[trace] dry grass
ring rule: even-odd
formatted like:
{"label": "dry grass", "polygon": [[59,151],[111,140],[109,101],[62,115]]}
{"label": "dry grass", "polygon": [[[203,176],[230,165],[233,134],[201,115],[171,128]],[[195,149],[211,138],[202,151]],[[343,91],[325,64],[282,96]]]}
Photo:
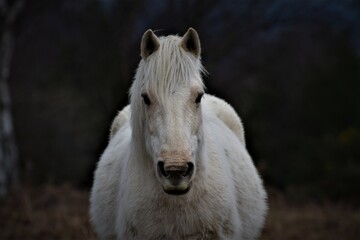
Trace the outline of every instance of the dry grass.
{"label": "dry grass", "polygon": [[[0,235],[0,240],[30,240],[35,239],[40,240],[65,239],[63,240],[77,239],[92,240],[96,239],[88,221],[88,192],[78,191],[68,186],[56,186],[48,185],[48,186],[37,188],[27,188],[20,191],[14,191],[5,199],[0,201],[0,224],[1,228]],[[343,239],[352,240],[359,239],[360,233],[360,209],[347,206],[340,204],[328,203],[320,205],[312,203],[294,204],[289,203],[280,192],[269,189],[270,211],[264,231],[261,240],[285,240],[297,239],[302,240]]]}
{"label": "dry grass", "polygon": [[0,224],[1,228],[0,235],[0,240],[30,240],[34,239],[41,240],[50,240],[65,239],[63,240],[82,239],[91,240],[96,238],[90,227],[88,219],[88,193],[75,190],[68,186],[63,186],[57,187],[49,185],[41,188],[28,188],[11,193],[6,199],[0,202]]}
{"label": "dry grass", "polygon": [[341,239],[352,240],[358,240],[360,236],[360,209],[339,203],[329,203],[317,204],[310,202],[293,204],[286,200],[283,194],[272,189],[268,189],[270,207],[266,225],[260,240],[337,240]]}

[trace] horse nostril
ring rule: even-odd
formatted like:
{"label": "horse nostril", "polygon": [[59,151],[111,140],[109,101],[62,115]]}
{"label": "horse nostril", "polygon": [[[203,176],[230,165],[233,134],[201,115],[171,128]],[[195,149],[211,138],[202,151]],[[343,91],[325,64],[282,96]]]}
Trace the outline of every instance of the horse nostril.
{"label": "horse nostril", "polygon": [[169,175],[165,170],[164,167],[164,162],[162,161],[158,161],[158,169],[161,174],[162,175],[166,177],[170,176]]}
{"label": "horse nostril", "polygon": [[187,164],[188,166],[187,170],[183,175],[184,177],[188,176],[192,174],[194,170],[194,164],[192,162],[188,162]]}

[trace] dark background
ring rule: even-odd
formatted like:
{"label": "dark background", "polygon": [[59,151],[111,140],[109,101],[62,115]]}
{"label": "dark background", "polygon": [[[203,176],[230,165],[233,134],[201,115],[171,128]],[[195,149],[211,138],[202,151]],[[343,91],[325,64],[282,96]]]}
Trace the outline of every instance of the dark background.
{"label": "dark background", "polygon": [[141,36],[145,30],[152,28],[159,35],[176,34],[183,35],[189,27],[194,27],[199,33],[202,45],[202,61],[210,74],[204,79],[209,92],[226,100],[237,110],[244,122],[249,150],[267,185],[280,190],[290,198],[298,200],[309,199],[359,203],[360,195],[360,2],[347,0],[338,1],[252,0],[231,1],[203,0],[166,1],[66,0],[27,0],[24,8],[13,26],[15,44],[9,80],[16,142],[19,150],[20,178],[22,183],[29,185],[69,183],[79,188],[90,188],[92,181],[92,175],[96,164],[107,143],[109,126],[117,111],[128,103],[128,91],[140,58],[139,48]]}

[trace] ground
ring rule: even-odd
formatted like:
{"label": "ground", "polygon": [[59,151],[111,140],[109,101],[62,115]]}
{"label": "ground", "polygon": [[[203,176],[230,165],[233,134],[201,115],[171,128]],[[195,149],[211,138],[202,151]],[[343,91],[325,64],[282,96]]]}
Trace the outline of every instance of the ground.
{"label": "ground", "polygon": [[[12,191],[7,198],[0,200],[0,224],[1,228],[0,235],[0,240],[30,240],[34,239],[41,240],[70,240],[74,239],[95,240],[96,238],[88,221],[88,199],[89,193],[86,191],[80,191],[67,185],[59,186],[47,185],[42,187],[28,187]],[[260,240],[305,240],[333,240],[343,239],[352,240],[359,239],[360,233],[360,209],[341,203],[314,203],[309,201],[295,204],[288,201],[280,191],[268,188],[270,210],[266,225]]]}
{"label": "ground", "polygon": [[90,226],[88,219],[88,192],[76,190],[69,186],[60,186],[46,185],[48,186],[33,188],[25,188],[17,191],[13,191],[8,197],[0,202],[0,224],[1,228],[0,235],[0,240],[71,240],[76,239],[83,240],[95,240],[96,238]]}

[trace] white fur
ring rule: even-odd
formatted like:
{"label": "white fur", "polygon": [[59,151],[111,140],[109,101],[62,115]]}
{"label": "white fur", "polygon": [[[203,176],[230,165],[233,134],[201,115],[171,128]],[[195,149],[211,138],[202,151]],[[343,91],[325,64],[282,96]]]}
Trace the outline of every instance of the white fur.
{"label": "white fur", "polygon": [[[200,59],[180,47],[181,38],[176,36],[158,38],[160,45],[159,49],[147,58],[141,61],[131,90],[131,104],[120,112],[112,124],[110,141],[98,164],[92,189],[90,213],[92,222],[100,239],[254,239],[260,235],[267,209],[266,194],[261,180],[245,147],[243,127],[239,118],[231,106],[219,98],[205,94],[199,106],[194,103],[197,92],[204,90],[200,74],[202,70]],[[159,157],[159,151],[182,150],[189,152],[196,167],[192,180],[192,187],[188,193],[178,196],[170,195],[164,192],[159,178],[156,173],[156,163]],[[146,106],[142,101],[141,95],[144,91],[151,94],[151,106]]]}

